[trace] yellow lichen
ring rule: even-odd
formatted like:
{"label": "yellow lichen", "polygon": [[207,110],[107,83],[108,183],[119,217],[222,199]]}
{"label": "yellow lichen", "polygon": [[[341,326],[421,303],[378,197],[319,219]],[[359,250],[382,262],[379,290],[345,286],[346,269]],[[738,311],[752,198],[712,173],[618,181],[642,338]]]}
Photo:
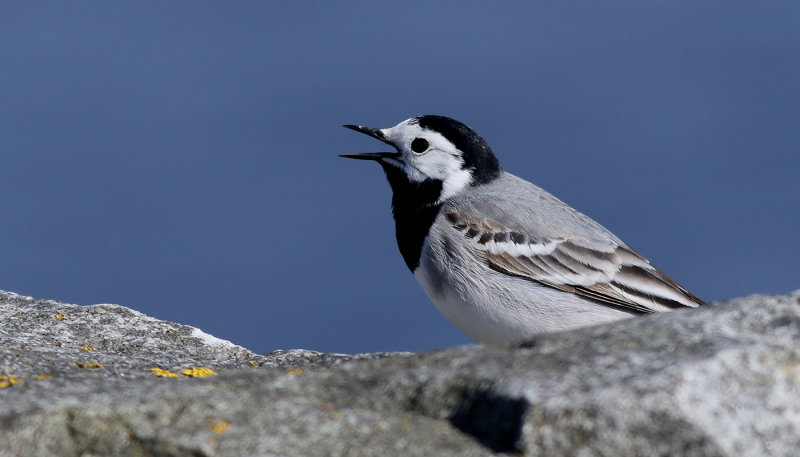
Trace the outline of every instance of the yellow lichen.
{"label": "yellow lichen", "polygon": [[298,368],[290,368],[286,370],[287,375],[288,374],[291,374],[297,376],[302,376],[305,374],[303,369]]}
{"label": "yellow lichen", "polygon": [[193,367],[183,371],[182,374],[186,376],[193,377],[201,377],[214,376],[218,374],[211,369],[203,367]]}
{"label": "yellow lichen", "polygon": [[54,316],[58,319],[64,319],[66,317],[65,314],[59,313]]}
{"label": "yellow lichen", "polygon": [[212,427],[212,431],[217,435],[221,435],[230,427],[230,423],[226,421],[219,421],[215,423],[214,423]]}
{"label": "yellow lichen", "polygon": [[23,383],[22,380],[18,378],[13,375],[0,375],[0,389],[9,387]]}
{"label": "yellow lichen", "polygon": [[50,375],[38,375],[37,378],[37,380],[50,380],[54,378]]}
{"label": "yellow lichen", "polygon": [[338,420],[342,418],[343,417],[341,413],[335,411],[330,413],[330,417],[335,420]]}
{"label": "yellow lichen", "polygon": [[80,368],[103,368],[102,364],[98,362],[79,362],[75,364]]}
{"label": "yellow lichen", "polygon": [[155,376],[159,377],[170,378],[178,378],[179,374],[168,371],[157,367],[152,367],[154,368],[150,368],[147,370],[153,372]]}
{"label": "yellow lichen", "polygon": [[80,346],[79,348],[84,351],[95,351],[96,349],[90,346]]}
{"label": "yellow lichen", "polygon": [[251,361],[253,360],[247,362],[252,366],[258,366],[258,363],[255,361]]}

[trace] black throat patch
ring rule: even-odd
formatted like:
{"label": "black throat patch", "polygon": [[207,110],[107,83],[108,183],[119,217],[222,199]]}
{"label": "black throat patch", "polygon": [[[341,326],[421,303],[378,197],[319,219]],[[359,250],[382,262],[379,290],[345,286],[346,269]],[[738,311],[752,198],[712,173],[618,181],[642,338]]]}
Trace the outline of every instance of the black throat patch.
{"label": "black throat patch", "polygon": [[422,247],[433,223],[441,208],[441,204],[436,203],[442,193],[442,181],[429,179],[419,183],[410,181],[404,171],[386,163],[380,162],[382,166],[393,191],[392,204],[393,215],[395,220],[397,244],[405,262],[412,273],[417,269],[419,265]]}

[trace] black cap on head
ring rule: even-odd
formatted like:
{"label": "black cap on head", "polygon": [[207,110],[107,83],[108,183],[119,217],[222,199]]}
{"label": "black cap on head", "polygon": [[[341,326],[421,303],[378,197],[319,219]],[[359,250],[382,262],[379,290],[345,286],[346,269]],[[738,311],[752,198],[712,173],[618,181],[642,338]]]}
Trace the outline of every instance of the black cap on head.
{"label": "black cap on head", "polygon": [[421,127],[439,133],[456,146],[463,154],[465,168],[471,169],[475,185],[488,182],[498,177],[502,170],[498,160],[485,140],[469,127],[458,121],[448,117],[436,115],[425,115],[415,118]]}

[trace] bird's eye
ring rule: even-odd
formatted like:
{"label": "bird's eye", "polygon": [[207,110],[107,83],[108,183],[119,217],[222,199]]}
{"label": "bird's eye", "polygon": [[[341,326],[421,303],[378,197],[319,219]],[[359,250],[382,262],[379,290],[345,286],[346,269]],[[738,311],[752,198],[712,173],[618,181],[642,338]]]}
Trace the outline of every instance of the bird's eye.
{"label": "bird's eye", "polygon": [[427,150],[429,146],[428,141],[422,138],[415,138],[411,144],[411,150],[416,153],[421,153]]}

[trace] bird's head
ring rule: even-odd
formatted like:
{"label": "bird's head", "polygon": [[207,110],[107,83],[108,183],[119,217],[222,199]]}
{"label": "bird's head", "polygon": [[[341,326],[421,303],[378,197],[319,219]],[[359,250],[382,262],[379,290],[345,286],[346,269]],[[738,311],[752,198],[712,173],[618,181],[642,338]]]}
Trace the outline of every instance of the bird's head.
{"label": "bird's head", "polygon": [[485,183],[497,178],[501,172],[499,162],[486,142],[468,126],[448,117],[433,115],[424,115],[406,120],[390,128],[379,129],[353,125],[344,126],[380,140],[394,147],[394,152],[342,154],[346,158],[378,161],[383,167],[394,192],[422,192],[427,203],[440,203],[456,195],[468,187]]}

